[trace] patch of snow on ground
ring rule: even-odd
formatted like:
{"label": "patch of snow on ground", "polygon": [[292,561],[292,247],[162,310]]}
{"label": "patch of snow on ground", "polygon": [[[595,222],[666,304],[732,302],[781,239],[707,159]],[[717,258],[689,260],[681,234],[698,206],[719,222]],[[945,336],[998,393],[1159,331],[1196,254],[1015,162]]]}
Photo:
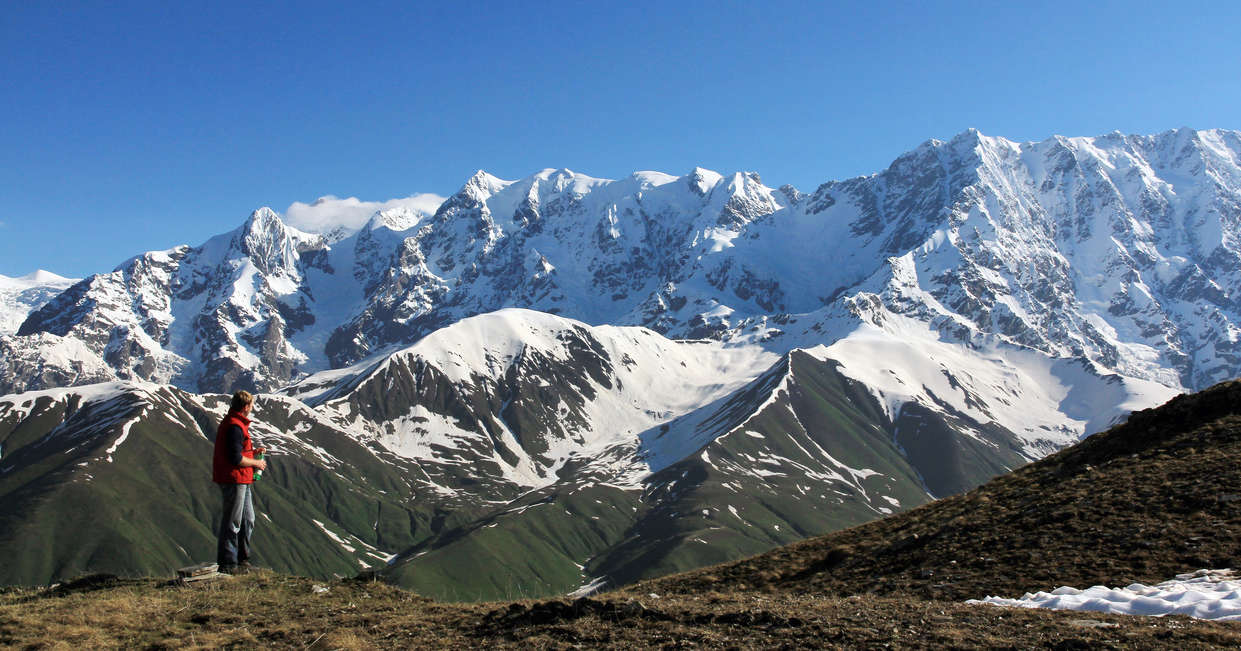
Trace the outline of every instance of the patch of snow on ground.
{"label": "patch of snow on ground", "polygon": [[1051,592],[1026,593],[1020,600],[989,596],[982,600],[968,600],[968,604],[988,604],[1013,607],[1092,611],[1119,614],[1158,616],[1174,614],[1221,621],[1241,621],[1241,579],[1231,569],[1217,570],[1203,570],[1177,575],[1175,579],[1161,583],[1153,587],[1135,583],[1123,588],[1096,586],[1083,590],[1063,586]]}

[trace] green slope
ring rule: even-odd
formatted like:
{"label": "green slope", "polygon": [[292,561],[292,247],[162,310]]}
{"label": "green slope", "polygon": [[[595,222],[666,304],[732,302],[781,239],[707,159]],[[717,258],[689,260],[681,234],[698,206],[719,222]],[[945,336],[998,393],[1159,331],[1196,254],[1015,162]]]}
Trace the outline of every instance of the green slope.
{"label": "green slope", "polygon": [[[41,584],[87,572],[161,576],[190,563],[214,560],[221,496],[209,477],[216,414],[207,409],[222,406],[223,396],[197,398],[171,388],[150,392],[135,390],[76,410],[72,400],[45,401],[32,417],[0,420],[0,442],[5,448],[4,465],[15,469],[0,474],[0,549],[10,561],[0,566],[0,584]],[[412,498],[406,476],[410,471],[389,459],[380,460],[374,452],[282,401],[260,400],[255,412],[264,430],[298,431],[298,437],[264,440],[274,448],[271,467],[256,489],[255,561],[274,569],[320,577],[355,574],[366,565],[383,565],[383,559],[432,535],[434,526],[452,526],[453,518],[436,517],[436,503]],[[349,551],[323,529],[343,539],[355,551]],[[45,435],[36,439],[28,433],[43,430]],[[471,517],[463,509],[454,518]]]}
{"label": "green slope", "polygon": [[[582,393],[581,380],[563,380],[567,366],[474,389],[454,385],[431,367],[401,367],[356,386],[334,422],[292,398],[260,397],[253,432],[271,450],[271,468],[257,488],[256,561],[279,571],[322,577],[377,571],[384,579],[446,601],[563,595],[589,584],[609,586],[753,555],[783,544],[859,524],[975,485],[1022,462],[1011,435],[944,410],[907,408],[894,424],[867,390],[838,372],[836,365],[796,350],[738,393],[642,435],[635,448],[615,449],[609,463],[570,462],[551,486],[531,492],[497,478],[492,445],[501,446],[499,422],[524,437],[518,444],[540,450],[537,428],[552,418],[547,399]],[[0,400],[0,552],[14,560],[0,567],[0,583],[41,584],[86,572],[167,575],[176,567],[213,559],[220,498],[209,477],[212,440],[227,397],[195,396],[172,388],[144,386],[120,390],[108,399],[83,400],[71,390]],[[486,447],[473,463],[469,446],[439,450],[443,464],[405,460],[344,430],[351,415],[378,410],[399,414],[425,402],[487,430],[471,444]],[[702,443],[640,481],[614,474],[653,453],[664,436]],[[544,361],[531,356],[532,368],[546,370]]]}
{"label": "green slope", "polygon": [[[836,365],[797,351],[730,399],[687,418],[720,435],[692,455],[646,478],[642,490],[627,491],[605,485],[600,479],[569,474],[555,487],[527,495],[469,524],[446,532],[415,549],[385,573],[385,579],[442,599],[494,599],[564,594],[595,580],[611,586],[749,556],[791,542],[860,524],[931,500],[929,489],[949,492],[974,485],[1022,462],[1007,432],[986,429],[951,412],[916,411],[921,427],[918,436],[899,434],[913,416],[892,423],[866,388],[838,373]],[[990,438],[979,442],[953,428],[984,430]],[[654,440],[670,428],[648,434]]]}

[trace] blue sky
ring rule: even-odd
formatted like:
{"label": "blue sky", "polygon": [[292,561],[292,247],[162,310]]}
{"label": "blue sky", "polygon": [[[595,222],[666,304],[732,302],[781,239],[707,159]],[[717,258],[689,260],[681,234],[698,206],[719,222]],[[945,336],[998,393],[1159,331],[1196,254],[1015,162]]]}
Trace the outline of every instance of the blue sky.
{"label": "blue sky", "polygon": [[825,181],[873,173],[928,138],[946,139],[968,127],[1020,141],[1111,132],[1154,133],[1177,127],[1241,129],[1241,3],[1034,2],[497,2],[389,3],[82,3],[66,1],[9,3],[0,18],[0,272],[19,276],[39,268],[74,277],[105,271],[138,252],[196,243],[239,226],[253,209],[265,205],[280,211],[325,195],[379,201],[422,193],[451,194],[478,168],[511,180],[554,166],[611,179],[646,169],[681,174],[699,165],[722,172],[757,170],[768,185],[789,183],[808,191]]}

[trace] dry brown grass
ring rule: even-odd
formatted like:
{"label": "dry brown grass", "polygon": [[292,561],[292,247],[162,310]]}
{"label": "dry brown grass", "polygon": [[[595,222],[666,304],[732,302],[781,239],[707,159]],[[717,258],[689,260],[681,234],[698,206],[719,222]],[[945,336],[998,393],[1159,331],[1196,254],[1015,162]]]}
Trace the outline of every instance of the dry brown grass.
{"label": "dry brown grass", "polygon": [[0,595],[0,646],[35,649],[80,648],[297,648],[301,649],[514,648],[851,648],[889,645],[896,648],[1213,648],[1241,646],[1241,626],[1174,618],[1162,619],[1044,611],[1013,610],[949,602],[861,595],[842,598],[811,594],[741,592],[674,595],[615,593],[591,599],[464,605],[439,604],[381,583],[342,581],[329,584],[327,593],[315,592],[313,580],[261,573],[196,587],[180,587],[152,580],[121,582],[88,590],[8,590]]}
{"label": "dry brown grass", "polygon": [[342,582],[332,584],[326,593],[315,592],[312,580],[263,572],[182,587],[155,581],[117,581],[108,586],[83,590],[9,590],[0,596],[0,644],[37,648],[79,647],[96,648],[215,648],[235,646],[261,646],[335,648],[374,648],[384,639],[414,642],[442,641],[447,645],[453,640],[452,629],[439,624],[447,613],[453,619],[468,609],[448,608],[382,583]]}

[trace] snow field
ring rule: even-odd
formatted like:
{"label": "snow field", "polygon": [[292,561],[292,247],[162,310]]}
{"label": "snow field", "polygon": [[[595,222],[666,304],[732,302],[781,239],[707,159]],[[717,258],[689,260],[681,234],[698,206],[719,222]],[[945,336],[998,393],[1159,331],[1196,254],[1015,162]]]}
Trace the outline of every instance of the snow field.
{"label": "snow field", "polygon": [[1040,458],[1049,450],[1074,443],[1083,436],[1103,430],[1128,411],[1162,403],[1180,392],[1154,382],[1122,377],[1080,367],[1072,360],[1062,360],[992,340],[978,347],[944,341],[934,329],[919,321],[891,313],[885,315],[883,330],[865,323],[829,346],[816,346],[805,351],[820,359],[840,362],[842,374],[867,385],[894,421],[906,403],[916,403],[935,411],[942,411],[945,404],[981,423],[997,422],[1022,438],[1028,458]]}
{"label": "snow field", "polygon": [[1087,611],[1146,616],[1182,615],[1198,618],[1221,621],[1241,621],[1241,579],[1230,569],[1203,569],[1195,572],[1177,575],[1175,579],[1151,586],[1136,583],[1123,588],[1095,586],[1082,590],[1065,586],[1049,592],[1028,593],[1018,599],[989,596],[981,600],[968,600],[967,604],[989,604],[997,606]]}
{"label": "snow field", "polygon": [[15,333],[30,312],[40,307],[55,294],[66,289],[79,280],[66,278],[44,270],[38,270],[32,273],[18,277],[11,277],[0,275],[0,335]]}

